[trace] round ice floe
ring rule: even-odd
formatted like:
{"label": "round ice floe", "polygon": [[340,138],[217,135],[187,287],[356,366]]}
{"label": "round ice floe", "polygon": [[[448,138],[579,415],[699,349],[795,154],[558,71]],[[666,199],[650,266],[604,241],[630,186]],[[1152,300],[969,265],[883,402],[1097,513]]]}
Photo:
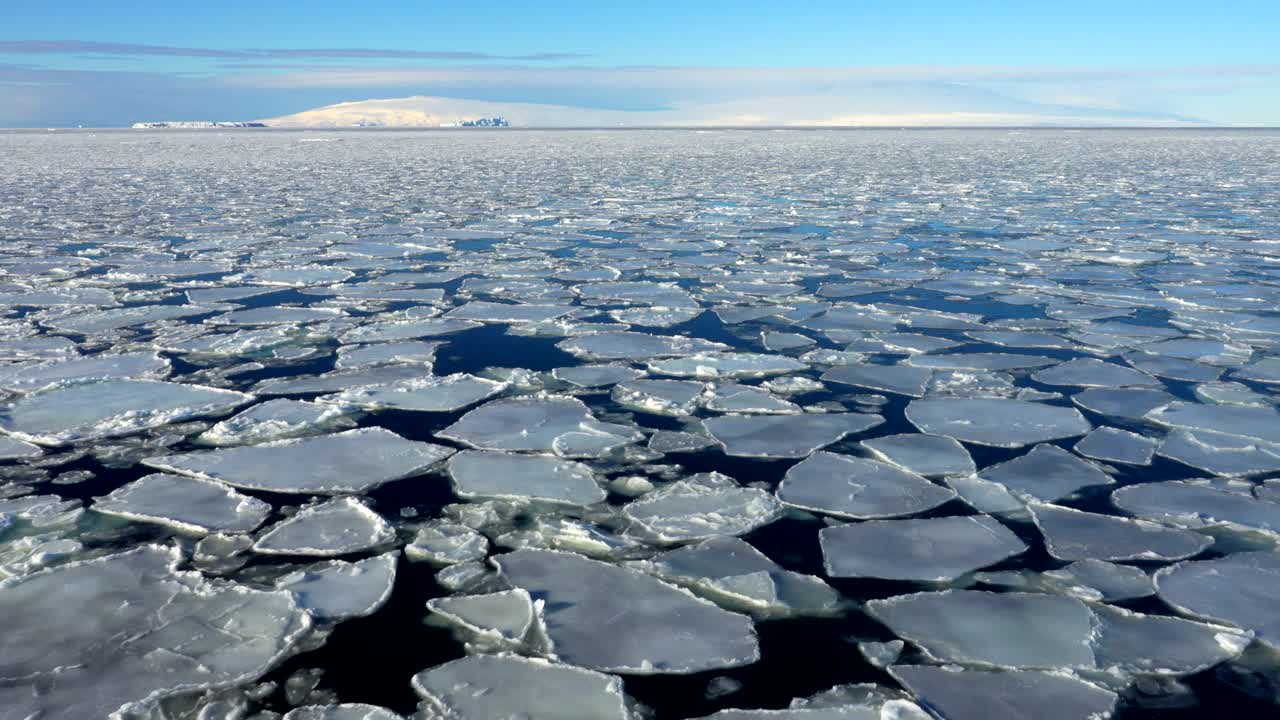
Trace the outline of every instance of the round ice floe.
{"label": "round ice floe", "polygon": [[143,462],[150,467],[219,481],[236,487],[283,493],[330,494],[366,492],[387,482],[418,475],[453,453],[452,449],[434,444],[407,440],[387,430],[375,427],[352,430],[334,434],[151,458]]}
{"label": "round ice floe", "polygon": [[194,478],[160,473],[149,475],[127,484],[96,500],[92,508],[95,512],[146,522],[161,524],[183,532],[201,535],[208,533],[247,533],[257,528],[271,511],[271,506],[260,500],[241,494],[220,483]]}
{"label": "round ice floe", "polygon": [[1274,649],[1280,649],[1280,607],[1275,600],[1280,587],[1280,554],[1269,552],[1249,552],[1209,560],[1184,562],[1157,572],[1155,578],[1159,598],[1187,615],[1228,623],[1256,633],[1258,639]]}
{"label": "round ice floe", "polygon": [[977,569],[995,564],[1025,551],[1027,546],[999,522],[987,516],[968,516],[919,519],[871,521],[826,528],[819,533],[827,574],[832,577],[859,577],[927,582],[946,582]]}
{"label": "round ice floe", "polygon": [[1094,358],[1077,358],[1031,374],[1032,380],[1049,385],[1089,387],[1163,387],[1161,382],[1147,374],[1115,363],[1110,363]]}
{"label": "round ice floe", "polygon": [[276,589],[290,591],[297,597],[300,605],[308,610],[317,619],[333,621],[370,615],[382,607],[390,597],[394,585],[399,552],[390,552],[353,563],[337,560],[313,564],[290,573],[278,579],[275,584]]}
{"label": "round ice floe", "polygon": [[575,398],[556,396],[511,398],[492,401],[470,411],[452,425],[440,432],[438,436],[481,449],[536,452],[549,452],[568,457],[586,457],[603,454],[614,448],[640,440],[643,436],[632,428],[596,421],[585,404]]}
{"label": "round ice floe", "polygon": [[492,720],[518,717],[524,720],[628,720],[628,716],[620,678],[585,669],[514,656],[477,655],[456,660],[419,673],[412,678],[413,688],[424,700],[433,715],[461,720]]}
{"label": "round ice floe", "polygon": [[1076,409],[1020,400],[980,398],[939,398],[912,401],[905,410],[907,419],[922,432],[952,437],[963,442],[1000,447],[1014,448],[1045,441],[1086,434],[1092,427]]}
{"label": "round ice floe", "polygon": [[506,383],[498,382],[461,373],[457,373],[443,377],[431,376],[404,381],[394,384],[352,389],[340,393],[325,401],[355,405],[362,408],[374,410],[388,409],[425,412],[455,412],[496,395],[507,387]]}
{"label": "round ice floe", "polygon": [[760,657],[751,619],[719,608],[643,573],[561,552],[522,550],[493,558],[504,579],[546,602],[544,614],[548,635],[560,660],[596,670],[634,674],[684,674],[751,664]]}
{"label": "round ice floe", "polygon": [[935,484],[916,474],[877,461],[825,452],[818,452],[788,470],[775,494],[786,505],[853,519],[885,518],[916,514],[933,508],[955,497],[955,492]]}

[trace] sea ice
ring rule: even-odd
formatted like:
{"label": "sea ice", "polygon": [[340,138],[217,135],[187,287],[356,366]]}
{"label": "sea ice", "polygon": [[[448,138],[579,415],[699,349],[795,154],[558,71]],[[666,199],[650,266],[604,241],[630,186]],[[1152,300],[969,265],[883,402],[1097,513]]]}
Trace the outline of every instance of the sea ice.
{"label": "sea ice", "polygon": [[1155,579],[1159,597],[1169,605],[1188,615],[1231,624],[1254,632],[1259,640],[1273,649],[1280,649],[1280,609],[1274,600],[1280,584],[1280,554],[1269,552],[1247,552],[1209,560],[1184,562],[1156,572]]}
{"label": "sea ice", "polygon": [[508,384],[461,373],[444,376],[427,376],[386,385],[351,389],[323,399],[327,402],[351,405],[370,410],[388,409],[424,412],[454,412],[487,399],[505,390]]}
{"label": "sea ice", "polygon": [[629,720],[621,680],[617,677],[581,668],[514,656],[476,655],[455,660],[419,673],[412,678],[413,689],[424,699],[426,718],[457,720]]}
{"label": "sea ice", "polygon": [[264,554],[301,555],[328,557],[363,551],[380,546],[395,539],[395,532],[385,520],[361,501],[355,498],[343,497],[305,508],[289,518],[269,528],[254,544],[253,551]]}
{"label": "sea ice", "polygon": [[884,422],[880,415],[855,413],[816,413],[796,415],[752,416],[727,415],[708,419],[702,423],[729,456],[780,458],[802,458],[821,448],[836,442],[848,435],[865,431]]}
{"label": "sea ice", "polygon": [[1055,439],[1077,436],[1087,433],[1092,427],[1076,409],[1020,400],[980,398],[938,398],[934,399],[913,400],[906,408],[906,418],[922,432],[952,437],[963,442],[1000,447],[1014,448]]}
{"label": "sea ice", "polygon": [[965,475],[974,473],[976,469],[974,462],[969,454],[960,443],[951,437],[914,433],[907,433],[864,440],[860,444],[878,458],[909,471],[926,477],[950,475]]}
{"label": "sea ice", "polygon": [[1062,673],[1035,671],[980,671],[946,667],[897,665],[890,668],[889,672],[920,701],[947,720],[1098,720],[1110,718],[1117,702],[1116,694],[1106,689]]}
{"label": "sea ice", "polygon": [[371,615],[383,606],[390,597],[394,585],[399,552],[391,552],[354,562],[335,560],[316,563],[299,569],[277,579],[274,588],[294,593],[299,604],[319,620],[334,621]]}
{"label": "sea ice", "polygon": [[789,469],[776,492],[779,499],[786,505],[852,519],[888,518],[916,514],[936,507],[955,497],[955,492],[932,483],[918,475],[881,462],[826,452],[818,452]]}
{"label": "sea ice", "polygon": [[1016,495],[1027,496],[1049,502],[1065,497],[1085,487],[1113,484],[1114,480],[1095,465],[1054,445],[1040,444],[1024,455],[1005,462],[987,467],[978,474],[982,479],[1002,484]]}
{"label": "sea ice", "polygon": [[256,529],[271,511],[271,506],[260,500],[239,493],[219,483],[195,478],[158,473],[148,475],[118,488],[94,502],[92,509],[96,512],[137,521],[156,523],[186,533],[201,535],[212,533],[247,533]]}
{"label": "sea ice", "polygon": [[1027,547],[1018,537],[994,519],[986,516],[966,516],[919,519],[869,521],[825,528],[819,534],[827,575],[831,577],[861,577],[922,582],[945,582],[953,580],[968,572],[992,565],[1025,551]]}
{"label": "sea ice", "polygon": [[454,452],[451,448],[424,442],[410,441],[380,427],[350,430],[334,434],[149,458],[142,463],[150,467],[215,480],[237,487],[281,493],[326,494],[363,493],[391,481],[419,475]]}
{"label": "sea ice", "polygon": [[593,471],[584,464],[550,455],[521,455],[506,453],[468,450],[453,455],[446,465],[456,493],[462,498],[524,498],[573,505],[589,505],[603,501],[606,495]]}
{"label": "sea ice", "polygon": [[1214,543],[1211,537],[1180,529],[1165,527],[1154,522],[1103,515],[1042,503],[1031,503],[1029,507],[1036,524],[1044,536],[1048,553],[1057,559],[1068,561],[1091,559],[1114,561],[1143,560],[1181,560],[1198,554]]}
{"label": "sea ice", "polygon": [[1078,358],[1032,373],[1031,378],[1038,382],[1051,385],[1116,388],[1121,387],[1163,387],[1161,382],[1147,374],[1122,365],[1107,362],[1094,358]]}
{"label": "sea ice", "polygon": [[192,440],[196,444],[222,447],[238,445],[248,445],[333,432],[353,428],[356,423],[350,416],[353,409],[324,404],[280,398],[267,401],[256,405],[214,425]]}
{"label": "sea ice", "polygon": [[631,428],[595,420],[590,410],[578,399],[560,396],[511,398],[495,400],[470,411],[456,422],[439,433],[440,437],[480,449],[537,452],[551,452],[566,457],[591,457],[642,439],[641,434]]}
{"label": "sea ice", "polygon": [[751,619],[724,610],[640,572],[565,553],[536,550],[521,550],[493,558],[503,578],[545,602],[544,618],[554,652],[561,661],[592,669],[633,674],[685,674],[752,664],[760,657]]}
{"label": "sea ice", "polygon": [[830,369],[821,376],[821,381],[868,388],[918,398],[924,396],[926,386],[934,373],[931,369],[901,365],[850,364]]}
{"label": "sea ice", "polygon": [[1221,490],[1202,483],[1179,481],[1163,481],[1126,486],[1115,491],[1111,497],[1112,503],[1122,511],[1140,517],[1191,529],[1206,528],[1222,525],[1280,535],[1280,504],[1244,493]]}
{"label": "sea ice", "polygon": [[655,373],[680,377],[693,377],[705,379],[732,378],[754,378],[805,370],[808,366],[802,362],[788,356],[735,352],[707,352],[684,357],[653,361],[648,364],[649,370]]}
{"label": "sea ice", "polygon": [[1159,441],[1130,432],[1106,426],[1096,428],[1074,445],[1073,450],[1086,457],[1098,460],[1145,466],[1150,464]]}
{"label": "sea ice", "polygon": [[680,543],[715,537],[741,535],[774,521],[781,515],[782,509],[772,494],[764,490],[740,487],[733,479],[718,473],[703,473],[665,486],[627,504],[623,509],[624,516],[638,527],[642,534],[662,544]]}

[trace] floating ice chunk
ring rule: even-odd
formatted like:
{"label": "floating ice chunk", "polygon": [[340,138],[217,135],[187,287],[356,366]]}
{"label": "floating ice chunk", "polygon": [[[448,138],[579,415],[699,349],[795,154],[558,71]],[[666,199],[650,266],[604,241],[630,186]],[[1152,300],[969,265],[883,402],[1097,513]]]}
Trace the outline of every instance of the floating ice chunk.
{"label": "floating ice chunk", "polygon": [[691,415],[700,406],[704,399],[703,395],[706,388],[702,383],[689,381],[673,380],[636,379],[617,384],[612,389],[611,398],[618,404],[629,409],[642,412],[679,417]]}
{"label": "floating ice chunk", "polygon": [[1250,438],[1274,444],[1280,444],[1280,412],[1272,408],[1226,405],[1207,405],[1178,401],[1149,411],[1145,416],[1147,420],[1169,427],[1190,430],[1204,430]]}
{"label": "floating ice chunk", "polygon": [[1090,599],[1112,602],[1147,597],[1155,593],[1155,586],[1152,578],[1140,568],[1093,559],[1083,559],[1060,569],[1045,572],[1044,577],[1053,583],[1063,585],[1067,594],[1078,594],[1072,591],[1082,586],[1094,594]]}
{"label": "floating ice chunk", "polygon": [[624,516],[639,527],[642,532],[660,543],[671,544],[724,536],[741,535],[774,521],[781,515],[782,509],[772,494],[760,489],[740,487],[733,479],[718,473],[704,473],[668,485],[626,505],[623,510]]}
{"label": "floating ice chunk", "polygon": [[179,556],[175,549],[147,546],[0,582],[0,603],[9,624],[0,643],[0,705],[8,716],[72,720],[106,717],[132,703],[253,681],[275,666],[310,628],[309,617],[287,592],[262,592],[235,585],[204,580],[198,573],[175,571]]}
{"label": "floating ice chunk", "polygon": [[489,543],[487,538],[466,526],[442,522],[434,522],[419,529],[413,541],[405,547],[406,557],[411,561],[424,561],[440,565],[455,564],[484,559],[488,555]]}
{"label": "floating ice chunk", "polygon": [[861,432],[881,424],[885,421],[880,415],[856,413],[825,413],[815,414],[764,416],[724,416],[707,419],[702,423],[729,456],[783,458],[802,458],[818,449],[836,442],[848,435]]}
{"label": "floating ice chunk", "polygon": [[815,345],[816,341],[809,337],[801,334],[772,331],[761,332],[761,341],[765,348],[774,352],[794,350]]}
{"label": "floating ice chunk", "polygon": [[927,666],[898,666],[890,667],[889,673],[922,702],[947,720],[986,720],[997,717],[1003,720],[1106,720],[1112,716],[1117,700],[1115,693],[1066,674],[1036,671],[983,671]]}
{"label": "floating ice chunk", "polygon": [[658,430],[651,435],[648,442],[649,449],[664,453],[679,453],[696,452],[716,444],[715,440],[709,436],[679,431],[666,431]]}
{"label": "floating ice chunk", "polygon": [[[774,710],[754,709],[726,709],[695,720],[882,720],[885,716],[879,707],[862,706],[802,709],[778,709]],[[884,710],[893,714],[886,716],[898,720],[928,720],[928,716],[921,711],[917,714],[906,714],[899,705],[915,707],[904,701],[893,701],[885,704]]]}
{"label": "floating ice chunk", "polygon": [[706,409],[716,412],[731,412],[747,414],[797,414],[803,411],[798,405],[774,396],[768,391],[758,387],[734,384],[725,384],[712,387],[710,396],[706,402]]}
{"label": "floating ice chunk", "polygon": [[1217,489],[1204,484],[1180,481],[1167,481],[1132,485],[1116,490],[1111,497],[1113,505],[1126,512],[1144,518],[1193,529],[1225,525],[1244,529],[1280,534],[1280,504],[1241,493]]}
{"label": "floating ice chunk", "polygon": [[956,493],[959,498],[980,512],[995,514],[1005,513],[1012,514],[1021,514],[1025,512],[1025,503],[1009,492],[1008,488],[998,483],[982,479],[977,474],[971,475],[957,475],[944,477],[943,482]]}
{"label": "floating ice chunk", "polygon": [[55,383],[60,384],[119,379],[160,379],[168,374],[170,366],[169,361],[153,353],[138,353],[115,355],[95,355],[51,362],[24,363],[0,367],[0,387],[15,390],[27,390]]}
{"label": "floating ice chunk", "polygon": [[1231,377],[1269,384],[1280,384],[1280,358],[1268,357],[1236,370],[1231,373]]}
{"label": "floating ice chunk", "polygon": [[421,378],[430,371],[421,364],[401,364],[349,370],[342,370],[309,377],[275,378],[262,381],[252,388],[254,393],[260,395],[291,395],[329,393],[370,386],[388,384]]}
{"label": "floating ice chunk", "polygon": [[605,332],[568,339],[559,343],[557,347],[579,358],[590,360],[616,360],[639,361],[671,357],[679,357],[714,351],[728,350],[727,346],[717,342],[680,336],[662,336],[631,332]]}
{"label": "floating ice chunk", "polygon": [[647,365],[652,372],[682,377],[713,378],[748,378],[787,373],[807,369],[807,364],[793,358],[777,355],[736,352],[707,352],[684,357],[654,361]]}
{"label": "floating ice chunk", "polygon": [[331,500],[306,508],[289,518],[269,528],[253,545],[254,552],[266,554],[301,555],[328,557],[363,551],[380,546],[395,539],[395,532],[383,518],[358,499],[346,497]]}
{"label": "floating ice chunk", "polygon": [[822,391],[826,388],[821,382],[804,376],[793,375],[764,381],[761,385],[773,393],[783,395],[796,395]]}
{"label": "floating ice chunk", "polygon": [[366,704],[352,703],[331,705],[312,705],[295,708],[284,715],[283,720],[405,720],[402,716],[380,707]]}
{"label": "floating ice chunk", "polygon": [[451,448],[424,442],[409,441],[381,427],[356,429],[328,435],[277,441],[252,446],[236,447],[149,458],[142,463],[155,468],[219,481],[237,487],[274,492],[320,494],[363,493],[390,481],[419,475],[454,452]]}
{"label": "floating ice chunk", "polygon": [[429,716],[463,720],[490,720],[519,718],[523,720],[629,720],[621,680],[613,676],[581,668],[514,656],[475,655],[452,661],[417,674],[412,679],[413,688],[424,700]]}
{"label": "floating ice chunk", "polygon": [[216,424],[193,440],[197,444],[216,446],[248,445],[320,434],[352,428],[357,423],[349,417],[351,409],[330,405],[285,399],[274,399],[254,406]]}
{"label": "floating ice chunk", "polygon": [[194,478],[165,474],[151,474],[120,487],[95,501],[91,508],[96,512],[138,521],[156,523],[186,533],[201,535],[209,533],[247,533],[257,529],[271,511],[271,506],[260,500],[239,493],[219,483]]}
{"label": "floating ice chunk", "polygon": [[819,578],[785,570],[746,542],[734,537],[717,537],[662,553],[636,566],[662,579],[679,585],[728,609],[765,617],[800,615],[825,615],[835,612],[841,605],[841,596]]}
{"label": "floating ice chunk", "polygon": [[493,558],[504,579],[546,602],[544,613],[548,637],[559,660],[588,668],[635,674],[684,674],[751,664],[760,657],[751,619],[724,610],[640,572],[559,552],[522,550]]}
{"label": "floating ice chunk", "polygon": [[1095,617],[1085,604],[1076,599],[1049,595],[951,590],[907,595],[867,602],[866,610],[872,617],[888,626],[894,634],[919,646],[931,657],[939,661],[1016,668],[1096,668],[1093,649],[1090,643]]}
{"label": "floating ice chunk", "polygon": [[386,385],[352,389],[343,392],[324,400],[344,404],[348,404],[372,410],[390,409],[425,412],[454,412],[487,399],[505,390],[508,384],[461,373],[445,376],[428,376]]}
{"label": "floating ice chunk", "polygon": [[1126,362],[1142,372],[1164,378],[1192,382],[1208,382],[1218,380],[1224,369],[1187,360],[1141,352],[1130,352],[1123,356]]}
{"label": "floating ice chunk", "polygon": [[436,341],[401,341],[358,346],[346,346],[339,348],[335,368],[340,370],[369,367],[391,364],[416,363],[429,366],[433,363],[438,349],[444,343]]}
{"label": "floating ice chunk", "polygon": [[1091,559],[1115,561],[1136,560],[1181,560],[1198,554],[1213,544],[1213,538],[1185,530],[1165,527],[1153,522],[1090,513],[1064,507],[1040,503],[1029,504],[1034,521],[1044,536],[1048,552],[1055,558],[1068,561]]}
{"label": "floating ice chunk", "polygon": [[852,364],[833,368],[821,376],[822,381],[868,388],[913,397],[923,397],[926,386],[933,374],[931,369],[901,365]]}
{"label": "floating ice chunk", "polygon": [[1069,452],[1051,444],[1040,444],[1024,455],[1009,461],[985,468],[979,474],[983,479],[1002,484],[1016,495],[1029,496],[1046,502],[1050,502],[1067,496],[1084,487],[1113,484],[1114,480],[1095,465]]}
{"label": "floating ice chunk", "polygon": [[1256,633],[1257,639],[1273,649],[1280,649],[1280,610],[1275,601],[1277,590],[1280,586],[1280,554],[1269,552],[1247,552],[1209,560],[1184,562],[1158,571],[1155,578],[1159,598],[1183,614],[1230,624]]}
{"label": "floating ice chunk", "polygon": [[938,506],[955,497],[955,492],[934,484],[918,475],[877,461],[825,452],[818,452],[789,469],[776,492],[779,499],[787,505],[853,519],[885,518],[915,514]]}
{"label": "floating ice chunk", "polygon": [[84,313],[45,320],[44,324],[57,330],[91,336],[157,321],[180,319],[215,313],[219,308],[211,306],[187,305],[145,305],[132,307],[92,311]]}
{"label": "floating ice chunk", "polygon": [[538,618],[534,602],[526,590],[517,589],[482,595],[445,597],[432,599],[427,602],[427,608],[450,624],[476,635],[481,639],[509,646],[519,643],[527,637]]}
{"label": "floating ice chunk", "polygon": [[551,517],[544,515],[534,517],[530,524],[499,536],[494,540],[497,545],[513,548],[521,548],[563,550],[591,557],[609,559],[622,555],[634,554],[643,545],[635,539],[619,535],[590,522],[563,517]]}
{"label": "floating ice chunk", "polygon": [[1280,444],[1266,443],[1249,438],[1204,430],[1191,431],[1175,430],[1168,434],[1157,451],[1159,455],[1220,476],[1250,476],[1280,471]]}
{"label": "floating ice chunk", "polygon": [[924,433],[949,436],[963,442],[1000,447],[1014,448],[1045,441],[1086,434],[1091,428],[1090,423],[1075,409],[1019,400],[978,398],[969,399],[953,398],[912,400],[906,408],[906,418]]}
{"label": "floating ice chunk", "polygon": [[353,329],[342,334],[339,339],[343,344],[372,343],[412,340],[420,338],[447,335],[481,327],[483,323],[453,318],[425,318],[413,320],[389,320],[370,323]]}
{"label": "floating ice chunk", "polygon": [[975,473],[976,467],[970,455],[959,442],[949,437],[915,433],[907,433],[864,440],[860,444],[880,459],[922,476],[965,475]]}
{"label": "floating ice chunk", "polygon": [[390,597],[394,585],[399,552],[391,552],[352,563],[338,560],[322,562],[307,566],[278,579],[275,584],[276,589],[289,591],[295,594],[301,607],[305,608],[318,620],[335,621],[371,615],[383,606]]}
{"label": "floating ice chunk", "polygon": [[269,268],[255,269],[244,274],[240,279],[243,283],[253,284],[300,287],[312,285],[324,285],[344,282],[355,276],[352,272],[340,268],[317,266],[297,266],[295,267]]}
{"label": "floating ice chunk", "polygon": [[703,312],[702,308],[647,307],[648,308],[632,308],[608,311],[609,316],[617,322],[643,326],[667,328],[692,320],[697,317]]}
{"label": "floating ice chunk", "polygon": [[1081,407],[1101,415],[1134,420],[1141,420],[1152,410],[1173,402],[1176,398],[1165,391],[1135,388],[1101,388],[1086,390],[1073,396],[1072,401]]}
{"label": "floating ice chunk", "polygon": [[492,401],[468,412],[459,420],[438,434],[442,437],[480,449],[539,452],[550,452],[567,457],[585,457],[602,455],[612,449],[640,440],[643,436],[634,429],[595,420],[587,406],[575,398],[558,396],[501,399]]}
{"label": "floating ice chunk", "polygon": [[1000,353],[952,353],[936,355],[916,355],[906,360],[909,364],[918,368],[926,368],[940,370],[983,370],[998,371],[1037,368],[1056,364],[1058,360],[1046,356]]}
{"label": "floating ice chunk", "polygon": [[968,572],[997,563],[1025,551],[1027,547],[1018,537],[994,519],[986,516],[966,516],[925,519],[872,521],[825,528],[819,534],[827,575],[831,577],[857,577],[927,582],[945,582],[953,580]]}
{"label": "floating ice chunk", "polygon": [[453,455],[446,465],[456,493],[462,498],[525,498],[572,505],[589,505],[603,501],[607,494],[601,487],[592,469],[581,463],[547,455],[518,455],[506,453],[467,450]]}
{"label": "floating ice chunk", "polygon": [[643,371],[623,366],[609,365],[583,365],[570,367],[555,368],[552,373],[556,379],[581,387],[588,388],[605,387],[644,376]]}
{"label": "floating ice chunk", "polygon": [[1145,466],[1150,464],[1159,441],[1126,431],[1104,426],[1096,428],[1072,447],[1078,453],[1089,458],[1105,461]]}
{"label": "floating ice chunk", "polygon": [[1245,385],[1240,383],[1229,381],[1219,381],[1199,384],[1192,389],[1196,397],[1202,402],[1216,404],[1245,405],[1264,407],[1276,404],[1269,396],[1254,391]]}
{"label": "floating ice chunk", "polygon": [[1130,387],[1137,386],[1162,387],[1162,382],[1144,373],[1122,365],[1107,362],[1094,358],[1077,358],[1036,372],[1031,375],[1032,379],[1043,384],[1088,387]]}
{"label": "floating ice chunk", "polygon": [[0,430],[19,439],[42,445],[58,446],[136,433],[152,428],[200,417],[223,414],[250,401],[252,396],[241,393],[196,385],[144,380],[110,380],[101,382],[47,388],[0,405]]}
{"label": "floating ice chunk", "polygon": [[524,323],[546,321],[565,316],[574,311],[573,307],[558,305],[513,304],[482,301],[471,301],[446,313],[444,318],[466,320],[491,323]]}
{"label": "floating ice chunk", "polygon": [[207,324],[238,326],[289,325],[311,323],[332,320],[345,316],[340,310],[328,308],[292,307],[262,307],[235,311],[207,319]]}
{"label": "floating ice chunk", "polygon": [[0,436],[0,461],[30,459],[40,456],[44,451],[39,446],[7,436]]}
{"label": "floating ice chunk", "polygon": [[1227,627],[1163,616],[1141,614],[1105,605],[1095,605],[1091,608],[1099,620],[1097,634],[1093,641],[1097,666],[1114,673],[1188,674],[1198,672],[1239,656],[1253,638],[1252,632],[1239,632]]}

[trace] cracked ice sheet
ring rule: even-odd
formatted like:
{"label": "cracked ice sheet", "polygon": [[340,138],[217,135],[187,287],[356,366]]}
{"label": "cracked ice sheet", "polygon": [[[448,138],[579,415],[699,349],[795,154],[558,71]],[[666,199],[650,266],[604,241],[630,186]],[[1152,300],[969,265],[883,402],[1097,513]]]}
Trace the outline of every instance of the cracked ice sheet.
{"label": "cracked ice sheet", "polygon": [[244,495],[216,482],[181,476],[158,473],[145,476],[121,487],[95,501],[91,508],[96,512],[136,521],[155,523],[189,534],[202,535],[209,533],[247,533],[257,529],[271,511],[271,506],[260,500]]}
{"label": "cracked ice sheet", "polygon": [[554,453],[563,457],[597,457],[622,446],[642,440],[644,436],[632,428],[596,420],[587,406],[576,398],[552,395],[543,397],[526,397],[495,400],[470,411],[457,421],[439,433],[440,437],[479,449]]}
{"label": "cracked ice sheet", "polygon": [[27,391],[50,384],[66,384],[115,379],[163,379],[169,372],[170,362],[154,353],[133,353],[117,355],[95,355],[51,362],[30,362],[0,367],[0,388]]}
{"label": "cracked ice sheet", "polygon": [[686,674],[755,663],[760,657],[752,620],[725,610],[640,572],[560,552],[533,550],[521,550],[493,558],[504,580],[547,602],[544,609],[547,632],[559,660],[591,669],[630,674]]}
{"label": "cracked ice sheet", "polygon": [[310,618],[287,592],[261,592],[224,582],[204,580],[198,573],[177,571],[177,550],[144,545],[136,549],[0,582],[0,603],[11,626],[0,640],[0,706],[14,717],[39,717],[51,720],[80,720],[104,717],[128,705],[180,693],[231,686],[255,680],[276,665],[310,629]]}
{"label": "cracked ice sheet", "polygon": [[283,493],[321,494],[365,493],[387,482],[422,474],[455,451],[450,448],[425,442],[409,441],[381,427],[350,430],[334,434],[149,458],[142,464],[159,469],[218,481],[240,488]]}
{"label": "cracked ice sheet", "polygon": [[252,395],[196,385],[144,380],[108,380],[100,382],[46,388],[0,405],[0,430],[16,438],[41,445],[59,446],[133,434],[149,429],[200,417],[222,415],[252,400]]}

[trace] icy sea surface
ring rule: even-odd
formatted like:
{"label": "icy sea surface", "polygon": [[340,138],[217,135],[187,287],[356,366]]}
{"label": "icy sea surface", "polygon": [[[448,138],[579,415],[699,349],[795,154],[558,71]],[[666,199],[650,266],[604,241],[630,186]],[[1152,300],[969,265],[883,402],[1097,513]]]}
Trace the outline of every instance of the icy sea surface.
{"label": "icy sea surface", "polygon": [[1280,137],[1272,131],[0,132],[0,719],[41,720],[509,720],[919,720],[1270,717],[1280,715]]}

